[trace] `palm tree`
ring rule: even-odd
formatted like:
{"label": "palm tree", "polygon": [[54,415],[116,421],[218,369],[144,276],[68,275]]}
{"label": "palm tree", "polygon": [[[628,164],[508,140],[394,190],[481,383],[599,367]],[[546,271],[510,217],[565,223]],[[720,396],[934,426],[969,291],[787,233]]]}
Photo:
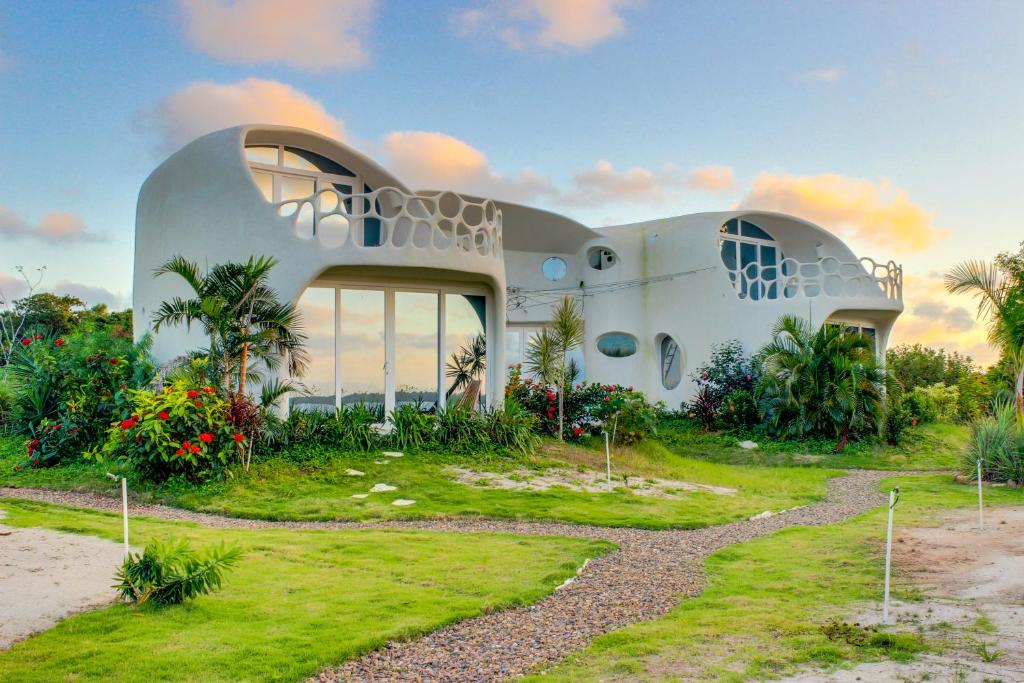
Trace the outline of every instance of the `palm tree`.
{"label": "palm tree", "polygon": [[1015,377],[1015,399],[1018,415],[1024,415],[1024,284],[1011,269],[1008,263],[1012,257],[1005,255],[992,264],[971,260],[959,264],[945,275],[945,288],[952,294],[973,293],[978,302],[978,316],[989,322],[988,337],[990,343],[1001,348],[1010,361]]}
{"label": "palm tree", "polygon": [[798,437],[814,434],[826,434],[838,437],[837,451],[845,448],[853,431],[877,428],[883,415],[887,375],[875,357],[874,341],[862,334],[849,332],[839,325],[826,324],[815,330],[807,320],[794,316],[781,316],[774,329],[772,341],[763,349],[763,378],[758,390],[762,417],[773,432]]}
{"label": "palm tree", "polygon": [[[260,362],[269,370],[275,370],[285,358],[290,376],[302,376],[310,360],[305,349],[306,337],[303,333],[301,315],[294,304],[280,302],[277,294],[268,284],[268,274],[278,261],[268,257],[250,257],[247,262],[218,264],[203,275],[197,265],[181,256],[175,256],[155,270],[155,277],[173,273],[183,279],[195,295],[190,298],[176,297],[164,302],[153,315],[154,330],[158,332],[162,325],[201,324],[211,343],[207,352],[216,368],[220,383],[226,391],[244,395],[249,379],[259,379],[259,373],[252,370],[254,360]],[[237,379],[232,388],[232,375]]]}
{"label": "palm tree", "polygon": [[450,359],[446,364],[446,376],[454,380],[446,393],[446,399],[450,398],[452,394],[480,377],[486,370],[486,339],[483,334],[479,334],[470,341],[469,345],[451,354]]}
{"label": "palm tree", "polygon": [[572,364],[567,359],[567,353],[582,344],[584,339],[584,323],[580,304],[578,300],[565,295],[553,312],[551,324],[532,337],[528,346],[526,362],[527,368],[533,374],[545,385],[557,387],[559,424],[558,435],[561,441],[564,437],[564,393]]}

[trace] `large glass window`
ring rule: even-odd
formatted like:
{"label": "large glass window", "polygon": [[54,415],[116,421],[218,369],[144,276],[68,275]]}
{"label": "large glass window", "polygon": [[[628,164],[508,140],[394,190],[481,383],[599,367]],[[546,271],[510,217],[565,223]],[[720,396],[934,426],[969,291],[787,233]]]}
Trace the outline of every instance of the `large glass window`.
{"label": "large glass window", "polygon": [[486,396],[486,298],[479,295],[445,294],[446,374],[448,385],[446,389],[446,399],[451,402],[461,399],[469,391],[471,395],[463,400],[474,403],[473,394],[482,399]]}
{"label": "large glass window", "polygon": [[379,290],[341,289],[340,294],[339,325],[341,334],[339,341],[340,359],[339,373],[341,405],[360,403],[372,406],[383,406],[385,399],[386,358],[385,347],[385,291]]}
{"label": "large glass window", "polygon": [[333,412],[335,408],[335,290],[331,288],[308,288],[297,304],[303,320],[305,332],[308,338],[306,348],[310,357],[310,364],[303,382],[309,394],[296,394],[291,397],[290,405],[292,409],[320,410]]}
{"label": "large glass window", "polygon": [[760,299],[777,299],[780,294],[780,275],[778,265],[785,258],[773,237],[759,226],[744,220],[732,219],[721,226],[719,243],[721,259],[737,292],[741,298]]}
{"label": "large glass window", "polygon": [[396,405],[412,403],[424,411],[436,407],[438,394],[438,294],[434,292],[409,292],[397,291],[395,295],[395,368],[396,378],[395,401]]}

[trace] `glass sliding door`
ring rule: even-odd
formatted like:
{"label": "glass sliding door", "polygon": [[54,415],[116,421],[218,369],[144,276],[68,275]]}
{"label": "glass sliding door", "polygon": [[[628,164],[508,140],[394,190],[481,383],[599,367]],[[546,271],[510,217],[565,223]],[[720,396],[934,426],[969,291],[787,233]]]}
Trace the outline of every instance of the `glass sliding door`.
{"label": "glass sliding door", "polygon": [[385,294],[384,290],[360,289],[340,289],[338,295],[339,365],[338,380],[340,384],[340,405],[344,406],[361,403],[375,409],[384,409],[386,392],[385,307]]}
{"label": "glass sliding door", "polygon": [[395,331],[394,335],[395,405],[414,404],[422,410],[436,410],[438,395],[438,360],[439,344],[438,292],[422,292],[396,291],[394,303]]}
{"label": "glass sliding door", "polygon": [[310,288],[303,294],[298,303],[298,308],[302,316],[306,333],[308,337],[306,348],[310,356],[310,363],[302,382],[309,393],[305,395],[291,395],[290,402],[290,409],[334,411],[335,405],[335,288]]}
{"label": "glass sliding door", "polygon": [[446,399],[449,404],[463,399],[473,405],[486,397],[486,297],[482,295],[445,293],[445,372],[447,380]]}

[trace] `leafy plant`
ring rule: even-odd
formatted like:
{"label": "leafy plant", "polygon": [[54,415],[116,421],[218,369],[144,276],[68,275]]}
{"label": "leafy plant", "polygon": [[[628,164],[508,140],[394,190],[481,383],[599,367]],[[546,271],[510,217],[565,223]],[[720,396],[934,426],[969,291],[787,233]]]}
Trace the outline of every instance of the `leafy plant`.
{"label": "leafy plant", "polygon": [[502,407],[489,409],[482,416],[490,443],[497,447],[526,454],[532,452],[536,447],[538,441],[535,432],[537,428],[538,418],[533,414],[525,410],[514,401],[506,400]]}
{"label": "leafy plant", "polygon": [[436,438],[439,444],[455,452],[476,452],[487,448],[487,433],[485,423],[475,411],[451,407],[438,411],[436,418]]}
{"label": "leafy plant", "polygon": [[187,541],[168,540],[165,544],[155,541],[148,544],[143,553],[129,555],[115,577],[118,583],[114,586],[124,598],[140,605],[150,602],[159,606],[175,605],[211,592],[221,587],[226,572],[236,564],[242,553],[238,547],[221,545],[210,549],[204,554],[200,554],[191,549]]}
{"label": "leafy plant", "polygon": [[584,323],[579,301],[565,295],[554,309],[550,326],[543,329],[530,340],[527,349],[527,367],[544,385],[555,390],[558,398],[558,437],[561,441],[565,437],[564,420],[564,396],[567,386],[571,386],[567,356],[569,352],[583,343],[584,335]]}
{"label": "leafy plant", "polygon": [[450,359],[446,364],[446,376],[451,379],[452,383],[446,391],[446,399],[451,397],[458,390],[468,386],[472,382],[479,379],[486,372],[486,338],[484,334],[479,334],[471,340],[467,346],[451,354]]}
{"label": "leafy plant", "polygon": [[714,429],[717,420],[719,403],[715,400],[711,387],[706,386],[699,387],[695,398],[691,403],[689,409],[689,415],[701,424],[705,431],[710,431]]}
{"label": "leafy plant", "polygon": [[724,397],[720,407],[719,420],[725,428],[730,429],[749,427],[758,423],[759,419],[757,403],[753,393],[746,389],[735,389]]}
{"label": "leafy plant", "polygon": [[390,436],[393,444],[398,448],[404,450],[416,450],[422,448],[433,440],[435,419],[433,415],[422,413],[416,404],[405,404],[394,409],[391,414],[392,431]]}
{"label": "leafy plant", "polygon": [[876,627],[863,626],[858,623],[849,623],[834,617],[819,628],[829,641],[841,641],[858,647],[862,647],[868,644],[870,638],[876,631]]}
{"label": "leafy plant", "polygon": [[914,414],[908,407],[905,398],[891,398],[887,409],[884,428],[884,435],[888,444],[896,446],[900,444],[905,431],[914,424]]}

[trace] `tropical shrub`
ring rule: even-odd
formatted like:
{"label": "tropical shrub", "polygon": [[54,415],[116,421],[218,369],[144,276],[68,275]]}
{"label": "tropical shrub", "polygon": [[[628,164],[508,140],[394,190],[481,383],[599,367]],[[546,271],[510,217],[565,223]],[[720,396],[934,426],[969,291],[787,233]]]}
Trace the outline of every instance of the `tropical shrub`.
{"label": "tropical shrub", "polygon": [[139,390],[131,392],[130,410],[108,428],[106,441],[91,455],[123,459],[146,480],[160,482],[178,474],[194,481],[209,476],[227,476],[231,462],[238,461],[241,465],[245,436],[229,422],[229,402],[212,387],[195,388],[183,382],[177,382],[158,392]]}
{"label": "tropical shrub", "polygon": [[238,547],[221,545],[210,549],[204,554],[200,554],[191,549],[187,541],[168,540],[165,544],[155,541],[149,543],[142,554],[131,554],[124,562],[115,577],[118,583],[114,586],[124,599],[141,605],[150,602],[159,606],[175,605],[214,591],[222,585],[226,571],[234,566],[242,554]]}
{"label": "tropical shrub", "polygon": [[435,419],[433,415],[423,413],[416,404],[405,404],[394,409],[391,414],[392,430],[390,436],[391,443],[396,447],[403,450],[418,450],[423,448],[433,441],[434,435]]}
{"label": "tropical shrub", "polygon": [[977,471],[977,461],[981,459],[982,479],[1000,482],[1013,482],[1019,485],[1024,483],[1024,421],[1017,414],[1013,401],[1004,401],[993,406],[993,414],[980,420],[974,424],[970,441],[961,463],[961,472],[971,478],[975,478]]}
{"label": "tropical shrub", "polygon": [[903,404],[912,417],[914,424],[935,422],[938,418],[939,410],[933,397],[927,394],[916,390],[904,395]]}
{"label": "tropical shrub", "polygon": [[760,412],[770,433],[790,437],[824,436],[838,438],[837,450],[842,450],[851,438],[877,433],[884,415],[884,394],[887,382],[886,372],[876,362],[874,340],[862,334],[852,333],[837,325],[822,325],[816,329],[805,319],[786,314],[776,323],[772,340],[762,351],[764,376],[758,388]]}
{"label": "tropical shrub", "polygon": [[713,430],[717,422],[719,406],[713,395],[711,388],[705,385],[698,388],[695,398],[689,405],[689,417],[698,421],[706,432]]}
{"label": "tropical shrub", "polygon": [[708,362],[697,368],[690,376],[699,388],[707,387],[707,397],[712,400],[717,411],[728,394],[739,389],[753,392],[759,381],[761,372],[759,361],[745,353],[742,344],[737,340],[730,340],[713,346]]}
{"label": "tropical shrub", "polygon": [[747,389],[735,389],[725,396],[720,407],[719,422],[727,429],[739,429],[753,426],[759,423],[759,417],[757,403],[753,392]]}
{"label": "tropical shrub", "polygon": [[[557,408],[558,420],[557,435],[560,440],[565,438],[566,432],[564,397],[573,385],[572,373],[576,372],[568,359],[568,353],[583,344],[584,336],[584,324],[580,300],[565,295],[553,309],[551,324],[529,340],[526,353],[528,368],[548,390],[553,390],[557,395]],[[571,429],[576,437],[577,428]]]}
{"label": "tropical shrub", "polygon": [[136,344],[126,339],[115,337],[106,329],[96,330],[84,328],[66,338],[38,335],[22,340],[5,371],[16,387],[11,415],[11,429],[26,435],[27,464],[31,466],[52,465],[67,457],[79,455],[99,442],[111,422],[129,407],[131,392],[148,384],[155,372],[149,353],[151,342],[148,337]]}
{"label": "tropical shrub", "polygon": [[957,384],[958,394],[956,416],[958,422],[971,423],[981,418],[993,398],[992,387],[984,376],[979,373],[972,373],[961,378]]}
{"label": "tropical shrub", "polygon": [[485,422],[476,412],[468,409],[456,407],[450,407],[440,410],[436,415],[436,438],[439,445],[454,452],[469,453],[487,449],[487,434]]}
{"label": "tropical shrub", "polygon": [[955,386],[948,386],[940,382],[926,387],[917,387],[908,395],[925,397],[934,411],[933,421],[952,422],[957,418],[959,402],[959,388]]}
{"label": "tropical shrub", "polygon": [[485,430],[490,443],[500,448],[525,454],[532,452],[536,447],[537,443],[536,430],[539,421],[537,417],[520,406],[515,401],[506,400],[502,407],[487,410],[481,416],[485,423]]}
{"label": "tropical shrub", "polygon": [[884,435],[887,443],[894,446],[899,445],[905,430],[917,423],[913,413],[908,407],[906,398],[891,398],[887,408],[884,426]]}
{"label": "tropical shrub", "polygon": [[5,371],[0,370],[0,433],[7,432],[11,427],[16,399],[16,389],[13,381],[7,378]]}

